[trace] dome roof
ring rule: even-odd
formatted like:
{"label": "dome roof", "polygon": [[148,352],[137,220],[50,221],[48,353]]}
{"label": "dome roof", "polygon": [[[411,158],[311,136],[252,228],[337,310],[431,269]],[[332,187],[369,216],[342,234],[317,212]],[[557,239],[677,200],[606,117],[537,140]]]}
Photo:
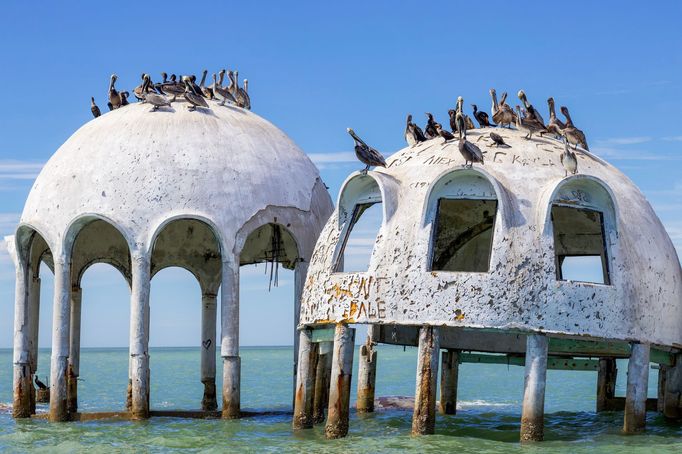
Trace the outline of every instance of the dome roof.
{"label": "dome roof", "polygon": [[28,197],[20,222],[39,231],[53,249],[59,250],[71,225],[83,216],[96,215],[116,226],[132,246],[146,248],[161,224],[175,217],[189,215],[208,221],[221,237],[222,247],[232,250],[236,232],[258,213],[270,207],[287,207],[302,212],[316,211],[322,224],[332,205],[317,169],[307,156],[278,128],[252,112],[239,108],[211,103],[211,108],[188,111],[184,102],[175,102],[172,108],[151,112],[148,104],[135,103],[107,113],[85,124],[61,146],[40,173]]}
{"label": "dome roof", "polygon": [[[440,137],[399,151],[387,160],[389,166],[364,174],[352,174],[342,186],[338,205],[322,233],[311,262],[301,312],[301,325],[313,325],[345,320],[354,323],[425,325],[531,331],[653,342],[668,345],[682,345],[682,270],[673,244],[649,203],[631,180],[607,162],[586,151],[577,149],[578,174],[566,174],[560,159],[564,144],[552,138],[533,137],[530,141],[518,130],[495,128],[510,147],[494,147],[486,129],[469,130],[469,140],[484,150],[485,164],[466,169],[456,141],[445,144]],[[344,272],[338,267],[354,218],[364,211],[356,206],[382,201],[383,221],[374,238],[365,238],[373,247],[366,272]],[[571,280],[561,276],[562,263],[568,256],[601,255],[605,281],[600,284]],[[449,248],[469,258],[483,253],[478,262],[458,263],[456,256],[438,256]],[[441,244],[440,229],[451,235]],[[452,199],[465,202],[445,206]],[[465,225],[457,232],[454,225]]]}

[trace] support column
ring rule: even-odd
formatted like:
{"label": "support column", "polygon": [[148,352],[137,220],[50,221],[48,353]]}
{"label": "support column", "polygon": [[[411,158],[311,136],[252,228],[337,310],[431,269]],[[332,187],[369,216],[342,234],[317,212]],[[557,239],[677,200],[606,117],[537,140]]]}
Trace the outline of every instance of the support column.
{"label": "support column", "polygon": [[665,399],[666,381],[668,373],[668,367],[663,364],[658,364],[658,375],[657,398],[657,407],[656,411],[660,413],[664,413],[665,403]]}
{"label": "support column", "polygon": [[440,350],[439,329],[431,326],[424,326],[420,328],[419,336],[417,373],[416,382],[415,399],[412,423],[412,435],[420,435],[433,434],[435,431],[435,412],[438,364]]}
{"label": "support column", "polygon": [[359,413],[369,413],[374,411],[376,373],[377,357],[376,345],[374,341],[373,330],[373,325],[369,325],[368,330],[367,339],[365,344],[361,346],[360,353],[358,373],[357,396],[357,401],[356,408]]}
{"label": "support column", "polygon": [[648,384],[650,349],[650,344],[633,343],[631,347],[631,355],[628,362],[626,399],[625,407],[623,431],[627,434],[642,432],[645,428],[646,416],[646,407]]}
{"label": "support column", "polygon": [[527,341],[525,363],[525,378],[520,437],[521,441],[542,441],[544,436],[544,404],[546,383],[547,361],[549,338],[543,334],[528,334]]}
{"label": "support column", "polygon": [[599,412],[609,411],[608,401],[615,398],[615,390],[617,375],[616,359],[612,358],[600,358],[597,380],[597,388],[596,411]]}
{"label": "support column", "polygon": [[294,337],[293,366],[293,399],[295,402],[296,394],[297,378],[296,374],[298,369],[297,364],[299,356],[299,341],[298,326],[300,318],[301,301],[307,275],[309,263],[301,258],[296,262],[294,272]]}
{"label": "support column", "polygon": [[131,392],[131,419],[145,419],[149,417],[149,353],[148,349],[149,339],[149,324],[150,266],[149,258],[140,254],[133,256],[132,264],[131,309],[130,318],[130,370]]}
{"label": "support column", "polygon": [[69,353],[70,321],[70,301],[71,285],[69,260],[64,257],[55,257],[54,264],[54,290],[51,369],[49,421],[67,421],[69,417],[67,405],[67,374]]}
{"label": "support column", "polygon": [[447,350],[442,353],[441,368],[440,399],[440,409],[443,414],[454,415],[456,413],[459,359],[459,350]]}
{"label": "support column", "polygon": [[318,345],[312,342],[312,331],[309,329],[302,329],[299,335],[299,353],[296,389],[294,406],[293,425],[294,430],[313,428],[313,409],[315,385],[315,373],[317,368],[318,356]]}
{"label": "support column", "polygon": [[[29,303],[28,324],[29,330],[29,357],[31,380],[33,382],[37,369],[38,360],[39,320],[41,281],[38,276],[33,276],[29,279],[30,283],[29,294],[28,293]],[[32,384],[30,393],[31,407],[31,414],[36,414],[36,390]],[[29,276],[33,275],[33,271],[29,271]]]}
{"label": "support column", "polygon": [[217,294],[205,292],[202,296],[201,349],[201,381],[204,386],[204,390],[202,402],[202,410],[207,411],[217,411],[216,383],[215,379],[216,375],[216,331],[217,309]]}
{"label": "support column", "polygon": [[349,425],[349,408],[353,358],[354,349],[355,329],[349,327],[343,323],[336,324],[334,339],[331,378],[331,384],[329,394],[329,402],[327,422],[325,426],[325,436],[329,439],[341,438],[347,436]]}
{"label": "support column", "polygon": [[682,418],[682,353],[680,353],[675,356],[675,364],[666,368],[665,386],[664,395],[663,413],[666,418],[673,419],[678,419]]}
{"label": "support column", "polygon": [[332,362],[333,342],[322,342],[318,344],[318,355],[317,366],[315,374],[314,396],[313,409],[313,424],[319,424],[325,421],[325,410],[328,406],[329,400],[329,392]]}
{"label": "support column", "polygon": [[71,292],[70,311],[70,341],[68,369],[67,384],[67,406],[69,413],[77,413],[78,409],[77,386],[77,380],[79,376],[80,348],[81,318],[82,289],[79,287],[73,287]]}
{"label": "support column", "polygon": [[13,418],[28,418],[31,414],[31,395],[34,391],[32,380],[29,337],[30,333],[30,315],[28,291],[28,267],[17,257],[16,270],[15,297],[14,326],[13,367]]}
{"label": "support column", "polygon": [[235,419],[241,417],[240,406],[240,376],[241,364],[239,354],[239,263],[238,258],[232,262],[224,261],[222,265],[221,314],[221,354],[223,361],[222,417],[226,419]]}

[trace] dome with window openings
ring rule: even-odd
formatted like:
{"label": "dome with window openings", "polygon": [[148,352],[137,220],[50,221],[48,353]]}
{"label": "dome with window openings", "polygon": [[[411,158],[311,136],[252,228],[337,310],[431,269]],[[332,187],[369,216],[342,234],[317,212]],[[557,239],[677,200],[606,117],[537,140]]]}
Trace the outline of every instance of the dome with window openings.
{"label": "dome with window openings", "polygon": [[[482,329],[479,333],[541,332],[592,338],[649,342],[669,346],[682,344],[682,274],[675,248],[649,203],[635,185],[621,171],[591,153],[578,148],[578,173],[567,174],[560,159],[564,144],[549,137],[526,140],[520,131],[496,128],[509,147],[495,147],[488,135],[489,129],[470,130],[468,138],[483,150],[486,163],[467,168],[455,142],[444,144],[440,137],[402,150],[389,157],[387,167],[350,175],[342,186],[337,207],[321,235],[311,261],[302,304],[301,325],[315,326],[342,321],[378,325],[384,334],[378,338],[389,343],[403,325]],[[484,338],[474,349],[482,351],[504,351],[499,345],[486,347]],[[456,336],[464,330],[441,331],[441,340]]]}

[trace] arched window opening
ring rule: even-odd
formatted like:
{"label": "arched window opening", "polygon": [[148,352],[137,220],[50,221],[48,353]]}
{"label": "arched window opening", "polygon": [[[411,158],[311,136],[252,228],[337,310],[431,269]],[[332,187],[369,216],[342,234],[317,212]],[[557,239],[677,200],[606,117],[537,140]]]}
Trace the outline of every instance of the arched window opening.
{"label": "arched window opening", "polygon": [[495,190],[486,177],[474,171],[466,170],[459,170],[447,174],[435,184],[429,198],[429,207],[427,215],[432,221],[431,260],[430,265],[431,271],[462,272],[485,272],[489,270],[493,246],[493,238],[498,204]]}
{"label": "arched window opening", "polygon": [[566,280],[588,282],[610,285],[607,250],[604,232],[604,218],[602,212],[590,209],[553,205],[551,214],[554,230],[554,244],[557,273],[557,280]]}

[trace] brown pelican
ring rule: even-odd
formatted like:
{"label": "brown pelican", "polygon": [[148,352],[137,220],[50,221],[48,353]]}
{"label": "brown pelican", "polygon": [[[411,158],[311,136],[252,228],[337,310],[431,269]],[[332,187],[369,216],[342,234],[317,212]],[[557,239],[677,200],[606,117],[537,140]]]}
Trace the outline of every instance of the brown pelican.
{"label": "brown pelican", "polygon": [[419,143],[425,141],[426,139],[422,130],[417,125],[412,122],[412,115],[408,114],[406,122],[405,135],[405,139],[409,146],[414,146]]}
{"label": "brown pelican", "polygon": [[435,127],[436,122],[435,121],[432,114],[427,112],[426,115],[428,119],[424,130],[426,138],[428,139],[432,139],[436,137],[438,137],[438,135],[437,131]]}
{"label": "brown pelican", "polygon": [[199,86],[199,88],[205,97],[209,99],[213,99],[214,95],[214,93],[211,87],[205,87],[205,82],[208,71],[205,68],[202,73],[202,77]]}
{"label": "brown pelican", "polygon": [[542,117],[538,111],[533,107],[533,105],[528,102],[526,94],[523,90],[519,90],[517,95],[522,102],[524,106],[527,111],[527,118],[534,120],[540,123],[544,127],[544,121]]}
{"label": "brown pelican", "polygon": [[206,97],[203,92],[200,88],[196,83],[196,77],[195,75],[194,75],[187,76],[191,86],[191,88],[195,95],[203,97]]}
{"label": "brown pelican", "polygon": [[[234,73],[231,69],[227,71],[228,83],[229,81],[228,87],[227,87],[231,94],[234,96],[236,95],[236,85],[233,79],[234,75]],[[222,78],[220,82],[222,86]]]}
{"label": "brown pelican", "polygon": [[101,115],[101,112],[98,106],[95,104],[94,97],[91,97],[91,111],[95,119]]}
{"label": "brown pelican", "polygon": [[121,101],[121,106],[125,106],[129,105],[128,96],[129,96],[129,92],[127,91],[122,91],[121,93],[120,91]]}
{"label": "brown pelican", "polygon": [[467,131],[469,129],[475,129],[475,126],[473,122],[469,116],[464,114],[463,109],[463,99],[460,95],[457,100],[456,109],[456,111],[461,113],[463,117]]}
{"label": "brown pelican", "polygon": [[466,130],[463,115],[458,111],[456,118],[458,124],[459,138],[459,142],[458,147],[461,154],[465,160],[465,166],[471,168],[474,162],[479,162],[484,165],[484,160],[482,152],[477,146],[466,139]]}
{"label": "brown pelican", "polygon": [[36,386],[38,386],[39,389],[44,390],[48,388],[38,377],[36,374],[35,378],[35,382]]}
{"label": "brown pelican", "polygon": [[443,129],[440,123],[436,123],[436,130],[440,136],[444,139],[444,143],[456,139],[454,135],[448,131]]}
{"label": "brown pelican", "polygon": [[140,76],[142,81],[138,86],[134,88],[133,93],[137,100],[139,101],[143,101],[144,99],[144,94],[143,92],[148,74],[144,73]]}
{"label": "brown pelican", "polygon": [[213,90],[217,100],[217,98],[223,98],[219,105],[224,105],[225,102],[236,103],[236,101],[230,92],[220,84],[216,80],[216,75],[214,72],[213,77],[214,82],[213,85]]}
{"label": "brown pelican", "polygon": [[189,76],[185,76],[184,78],[185,87],[184,98],[192,105],[188,106],[188,110],[192,111],[196,110],[196,107],[203,107],[207,108],[209,107],[205,99],[201,96],[196,94],[193,89],[191,80]]}
{"label": "brown pelican", "polygon": [[575,152],[571,151],[569,145],[566,135],[563,136],[564,140],[565,148],[564,152],[560,155],[560,159],[563,166],[565,170],[565,176],[567,176],[569,172],[572,174],[576,174],[578,165],[577,158]]}
{"label": "brown pelican", "polygon": [[178,82],[175,74],[171,74],[169,81],[166,78],[166,73],[162,73],[163,82],[155,86],[156,90],[161,94],[176,96],[184,95],[185,88],[184,83]]}
{"label": "brown pelican", "polygon": [[357,158],[367,166],[362,171],[365,175],[371,166],[375,166],[386,167],[386,162],[383,156],[375,149],[369,146],[357,136],[351,128],[347,128],[347,131],[353,139],[355,144],[354,148]]}
{"label": "brown pelican", "polygon": [[564,106],[562,106],[561,109],[562,114],[566,117],[566,127],[562,131],[562,133],[569,143],[573,144],[576,149],[579,145],[586,150],[590,151],[589,150],[586,140],[585,134],[579,129],[575,127],[570,116],[568,109]]}
{"label": "brown pelican", "polygon": [[546,132],[546,128],[536,120],[522,117],[521,113],[521,109],[519,105],[517,105],[516,108],[517,113],[516,118],[516,127],[520,130],[526,132],[525,140],[531,139],[533,133],[537,133]]}
{"label": "brown pelican", "polygon": [[248,79],[244,79],[243,84],[243,88],[245,93],[248,94]]}
{"label": "brown pelican", "polygon": [[111,109],[118,109],[121,105],[121,98],[119,92],[115,88],[115,83],[118,78],[116,74],[112,74],[110,80],[108,92],[108,98],[111,105]]}
{"label": "brown pelican", "polygon": [[548,132],[554,133],[556,136],[561,136],[561,129],[564,129],[566,126],[563,122],[556,117],[554,100],[551,96],[547,101],[549,109],[550,118],[547,127]]}
{"label": "brown pelican", "polygon": [[249,111],[251,107],[250,102],[250,98],[247,92],[239,86],[238,71],[235,70],[233,74],[234,80],[234,96],[237,101],[237,105],[246,109]]}
{"label": "brown pelican", "polygon": [[144,102],[147,102],[153,106],[151,111],[156,111],[160,107],[166,106],[171,107],[171,102],[175,100],[173,96],[173,100],[169,100],[165,95],[159,94],[153,91],[149,91],[152,84],[150,77],[147,74],[146,77],[141,96],[144,98]]}
{"label": "brown pelican", "polygon": [[490,93],[492,99],[493,107],[492,117],[494,122],[501,126],[508,125],[506,126],[511,127],[511,124],[515,122],[516,115],[512,109],[505,102],[507,94],[503,92],[501,103],[498,104],[495,90],[491,88]]}
{"label": "brown pelican", "polygon": [[510,147],[509,145],[505,143],[503,137],[499,135],[492,131],[489,135],[490,139],[494,142],[496,147],[504,146],[506,147]]}
{"label": "brown pelican", "polygon": [[474,118],[476,119],[479,124],[481,128],[488,127],[495,127],[496,125],[490,123],[488,114],[483,111],[478,111],[476,104],[472,104],[473,114]]}

